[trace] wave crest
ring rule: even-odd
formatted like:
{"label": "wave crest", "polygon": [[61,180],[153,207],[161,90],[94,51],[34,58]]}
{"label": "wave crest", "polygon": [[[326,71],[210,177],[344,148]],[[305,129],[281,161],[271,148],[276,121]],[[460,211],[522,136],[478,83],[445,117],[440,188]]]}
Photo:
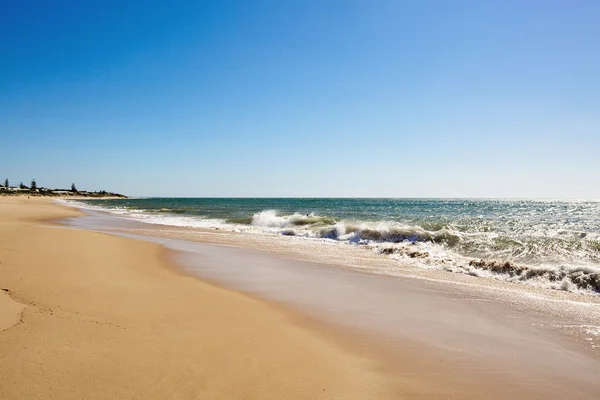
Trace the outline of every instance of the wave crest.
{"label": "wave crest", "polygon": [[253,215],[251,225],[260,227],[277,228],[283,228],[293,226],[310,226],[323,225],[335,223],[334,219],[330,217],[317,216],[312,213],[304,215],[302,214],[296,213],[289,215],[278,215],[277,211],[273,210],[265,210]]}
{"label": "wave crest", "polygon": [[600,293],[600,270],[587,266],[569,267],[535,267],[515,264],[508,261],[486,260],[471,260],[468,265],[481,270],[486,270],[496,274],[504,275],[513,280],[527,281],[530,280],[542,280],[556,284],[552,286],[565,290],[570,290],[575,289],[587,291],[592,291]]}
{"label": "wave crest", "polygon": [[319,235],[324,238],[343,240],[354,242],[368,241],[396,243],[405,242],[415,243],[418,242],[430,242],[445,245],[451,247],[457,245],[460,241],[460,236],[455,232],[449,229],[443,229],[433,232],[425,230],[417,225],[413,227],[396,224],[379,223],[375,225],[363,224],[355,224],[341,222],[333,226],[323,228],[319,230]]}

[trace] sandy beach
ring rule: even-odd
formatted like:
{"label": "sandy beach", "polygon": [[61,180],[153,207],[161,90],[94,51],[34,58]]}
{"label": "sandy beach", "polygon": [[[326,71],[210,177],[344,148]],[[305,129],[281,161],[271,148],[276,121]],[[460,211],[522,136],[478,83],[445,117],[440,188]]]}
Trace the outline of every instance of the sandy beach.
{"label": "sandy beach", "polygon": [[[389,277],[339,267],[354,264],[370,265],[359,249],[327,251],[281,237],[255,242],[216,231],[163,228],[117,218],[104,213],[85,213],[44,198],[11,197],[0,201],[0,398],[15,399],[75,398],[348,399],[504,399],[561,398],[593,399],[600,389],[595,378],[598,365],[594,343],[556,327],[575,322],[595,321],[595,302],[570,307],[572,312],[582,308],[584,316],[565,317],[562,297],[540,298],[536,307],[534,290],[520,303],[514,293],[493,280],[476,287],[471,276],[452,284],[433,275]],[[323,258],[303,259],[309,253]],[[337,267],[323,263],[330,258]]]}
{"label": "sandy beach", "polygon": [[165,261],[164,250],[158,245],[101,234],[51,226],[42,221],[77,215],[76,211],[52,204],[50,199],[0,198],[0,394],[0,398],[11,399],[173,398],[250,399],[338,398],[342,399],[392,398],[399,387],[377,371],[373,362],[350,353],[323,336],[296,324],[283,312],[246,296],[210,285],[179,273]]}

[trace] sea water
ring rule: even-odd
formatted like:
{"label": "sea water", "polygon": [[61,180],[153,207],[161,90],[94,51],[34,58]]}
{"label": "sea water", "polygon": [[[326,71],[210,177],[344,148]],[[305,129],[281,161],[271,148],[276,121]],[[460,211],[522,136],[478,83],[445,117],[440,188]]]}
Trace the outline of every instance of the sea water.
{"label": "sea water", "polygon": [[455,199],[371,199],[315,198],[311,199],[281,198],[134,198],[122,199],[76,201],[79,207],[102,210],[130,219],[155,224],[227,230],[265,235],[285,235],[364,247],[386,255],[404,264],[422,268],[434,268],[557,289],[594,294],[600,294],[600,201],[585,200]]}

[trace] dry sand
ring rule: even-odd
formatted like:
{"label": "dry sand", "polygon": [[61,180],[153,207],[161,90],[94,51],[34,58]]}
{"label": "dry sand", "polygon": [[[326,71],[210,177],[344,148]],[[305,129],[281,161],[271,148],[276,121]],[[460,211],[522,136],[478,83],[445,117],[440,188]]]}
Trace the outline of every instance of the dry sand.
{"label": "dry sand", "polygon": [[179,273],[167,261],[164,250],[158,245],[96,233],[52,226],[43,221],[77,215],[76,211],[53,204],[51,199],[16,197],[0,198],[0,375],[0,399],[120,399],[182,398],[223,399],[284,399],[309,398],[340,399],[395,398],[404,384],[377,371],[376,363],[337,345],[331,338],[295,323],[284,311],[238,293],[219,288]]}

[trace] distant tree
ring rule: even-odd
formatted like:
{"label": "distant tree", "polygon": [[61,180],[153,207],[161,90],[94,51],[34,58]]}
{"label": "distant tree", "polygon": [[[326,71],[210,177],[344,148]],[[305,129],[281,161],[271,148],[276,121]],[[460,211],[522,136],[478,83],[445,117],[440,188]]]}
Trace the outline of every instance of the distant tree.
{"label": "distant tree", "polygon": [[4,185],[7,190],[9,187],[9,181],[7,177],[4,182]]}
{"label": "distant tree", "polygon": [[77,187],[76,189],[75,183],[72,183],[71,187],[71,191],[75,193],[78,192]]}
{"label": "distant tree", "polygon": [[20,182],[19,187],[20,189],[24,189],[27,187],[22,183],[24,182]]}
{"label": "distant tree", "polygon": [[37,184],[34,178],[31,182],[31,190],[36,190],[37,188]]}

